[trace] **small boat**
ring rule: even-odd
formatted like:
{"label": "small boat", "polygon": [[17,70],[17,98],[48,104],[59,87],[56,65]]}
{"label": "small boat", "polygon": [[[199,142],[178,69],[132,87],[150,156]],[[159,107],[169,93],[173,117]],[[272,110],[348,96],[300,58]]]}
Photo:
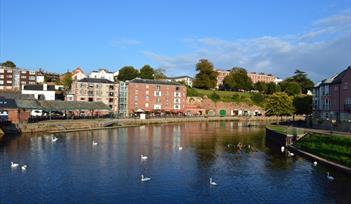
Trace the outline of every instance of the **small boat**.
{"label": "small boat", "polygon": [[22,165],[21,167],[22,171],[25,171],[27,169],[27,165]]}
{"label": "small boat", "polygon": [[142,154],[141,157],[142,160],[147,160],[148,158],[148,157]]}
{"label": "small boat", "polygon": [[93,140],[93,144],[92,142],[93,146],[99,145],[98,144],[98,143],[94,141]]}

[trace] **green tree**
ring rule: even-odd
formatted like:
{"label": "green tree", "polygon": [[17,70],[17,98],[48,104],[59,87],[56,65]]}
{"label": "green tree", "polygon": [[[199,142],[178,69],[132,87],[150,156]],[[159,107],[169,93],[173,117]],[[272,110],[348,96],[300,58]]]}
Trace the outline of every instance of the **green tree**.
{"label": "green tree", "polygon": [[284,81],[280,83],[280,84],[282,91],[287,93],[288,95],[293,96],[301,94],[301,87],[297,82],[293,81],[288,81],[284,80]]}
{"label": "green tree", "polygon": [[215,88],[216,86],[218,73],[215,71],[214,70],[213,64],[206,59],[201,59],[196,65],[196,70],[200,73],[196,74],[193,84],[194,87],[202,89],[208,89]]}
{"label": "green tree", "polygon": [[247,91],[251,89],[252,87],[252,82],[250,78],[248,77],[247,72],[244,68],[233,68],[228,76],[225,77],[223,81],[223,84],[226,89],[237,90],[242,89]]}
{"label": "green tree", "polygon": [[154,78],[158,80],[160,79],[164,79],[168,77],[166,76],[165,72],[165,69],[161,68],[157,68],[159,69],[155,69],[154,72]]}
{"label": "green tree", "polygon": [[294,112],[299,115],[305,114],[307,115],[312,114],[312,96],[305,95],[302,95],[294,97],[293,102],[294,107],[296,111]]}
{"label": "green tree", "polygon": [[124,67],[119,70],[118,79],[119,81],[123,81],[130,80],[137,78],[139,75],[139,71],[132,66],[126,66]]}
{"label": "green tree", "polygon": [[12,68],[15,68],[16,66],[17,65],[13,62],[8,60],[9,61],[6,61],[2,63],[1,62],[1,66]]}
{"label": "green tree", "polygon": [[144,65],[140,70],[140,78],[145,79],[154,79],[154,70],[151,66],[147,65]]}
{"label": "green tree", "polygon": [[308,78],[306,73],[298,69],[297,69],[294,74],[294,76],[288,78],[284,81],[291,82],[295,82],[299,84],[301,88],[302,93],[305,94],[306,94],[308,90],[312,90],[312,89],[314,85],[313,81]]}
{"label": "green tree", "polygon": [[294,111],[293,101],[292,97],[283,92],[277,92],[267,98],[265,105],[266,116],[288,116],[293,115],[295,110]]}
{"label": "green tree", "polygon": [[262,105],[264,103],[265,99],[264,95],[260,93],[252,93],[250,97],[251,101],[256,105]]}
{"label": "green tree", "polygon": [[262,93],[265,93],[267,90],[267,83],[263,82],[259,82],[261,81],[257,82],[254,84],[254,89]]}
{"label": "green tree", "polygon": [[271,82],[266,85],[267,87],[265,93],[270,95],[271,94],[275,93],[276,92],[280,92],[281,90],[281,89],[280,85],[273,82]]}
{"label": "green tree", "polygon": [[61,84],[65,86],[63,87],[67,90],[71,88],[72,80],[72,73],[70,72],[66,72],[68,73],[65,73],[62,79]]}

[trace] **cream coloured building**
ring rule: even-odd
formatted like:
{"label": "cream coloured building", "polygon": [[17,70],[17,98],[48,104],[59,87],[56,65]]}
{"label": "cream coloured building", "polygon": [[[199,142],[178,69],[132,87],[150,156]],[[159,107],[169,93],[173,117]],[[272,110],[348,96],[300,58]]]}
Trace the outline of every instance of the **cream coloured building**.
{"label": "cream coloured building", "polygon": [[78,101],[99,102],[103,102],[111,108],[113,112],[118,112],[118,90],[119,84],[107,79],[89,78],[85,78],[80,80],[72,82],[71,89],[66,96],[66,101]]}

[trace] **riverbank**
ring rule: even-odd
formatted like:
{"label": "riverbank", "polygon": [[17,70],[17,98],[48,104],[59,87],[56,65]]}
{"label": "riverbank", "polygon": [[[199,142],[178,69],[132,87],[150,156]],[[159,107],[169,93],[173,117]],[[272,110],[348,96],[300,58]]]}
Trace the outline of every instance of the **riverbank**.
{"label": "riverbank", "polygon": [[[114,127],[125,127],[138,125],[159,124],[171,123],[188,122],[199,122],[222,121],[237,121],[248,122],[248,123],[257,121],[266,122],[268,123],[277,121],[277,117],[182,117],[180,118],[166,118],[140,119],[99,119],[65,120],[59,120],[43,121],[36,123],[29,123],[20,125],[19,128],[22,133],[29,133],[48,132],[52,133],[61,132],[75,131],[86,130],[92,130]],[[286,120],[289,118],[283,118]]]}
{"label": "riverbank", "polygon": [[[288,150],[296,153],[306,158],[334,168],[340,170],[349,174],[351,174],[351,137],[348,135],[332,134],[328,134],[325,132],[309,132],[308,129],[300,129],[299,131],[295,130],[295,133],[293,130],[298,128],[293,128],[285,126],[273,125],[275,126],[270,125],[266,127],[266,137],[271,138],[271,140],[280,142],[279,145],[287,146]],[[287,135],[293,135],[297,133],[297,132],[301,132],[303,136],[299,140],[299,136],[295,138],[292,143],[284,145],[284,143],[288,137]]]}
{"label": "riverbank", "polygon": [[328,135],[317,133],[309,133],[305,137],[295,143],[294,146],[304,151],[306,151],[321,157],[349,167],[351,168],[351,138],[339,135],[332,134]]}

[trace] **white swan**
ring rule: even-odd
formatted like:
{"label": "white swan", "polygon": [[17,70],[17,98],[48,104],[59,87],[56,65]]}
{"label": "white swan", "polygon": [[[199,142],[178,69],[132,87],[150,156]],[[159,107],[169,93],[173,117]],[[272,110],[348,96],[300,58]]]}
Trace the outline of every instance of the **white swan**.
{"label": "white swan", "polygon": [[92,142],[93,146],[99,145],[98,144],[98,143],[94,141],[93,140],[93,144]]}
{"label": "white swan", "polygon": [[334,177],[332,175],[331,177],[328,171],[327,174],[327,179],[332,181],[333,179],[334,181]]}
{"label": "white swan", "polygon": [[316,166],[317,166],[318,163],[316,162],[318,161],[314,161],[313,165]]}
{"label": "white swan", "polygon": [[147,160],[148,158],[148,157],[142,154],[141,155],[141,159],[143,160]]}
{"label": "white swan", "polygon": [[213,181],[212,176],[209,181],[210,185],[214,185],[215,187],[217,184],[217,183]]}
{"label": "white swan", "polygon": [[184,148],[181,146],[177,148],[179,149],[177,150],[182,150]]}
{"label": "white swan", "polygon": [[143,173],[141,176],[141,181],[144,182],[152,180],[150,179],[152,178],[146,177],[144,177]]}
{"label": "white swan", "polygon": [[294,153],[288,151],[288,155],[291,157],[295,156],[294,155]]}
{"label": "white swan", "polygon": [[11,161],[11,167],[14,168],[18,167],[20,165],[17,163],[15,163]]}
{"label": "white swan", "polygon": [[55,142],[59,139],[57,137],[53,136],[52,138],[52,142]]}
{"label": "white swan", "polygon": [[284,152],[285,151],[285,147],[283,146],[281,146],[281,152]]}
{"label": "white swan", "polygon": [[22,171],[25,171],[27,167],[27,165],[22,165],[21,167]]}

